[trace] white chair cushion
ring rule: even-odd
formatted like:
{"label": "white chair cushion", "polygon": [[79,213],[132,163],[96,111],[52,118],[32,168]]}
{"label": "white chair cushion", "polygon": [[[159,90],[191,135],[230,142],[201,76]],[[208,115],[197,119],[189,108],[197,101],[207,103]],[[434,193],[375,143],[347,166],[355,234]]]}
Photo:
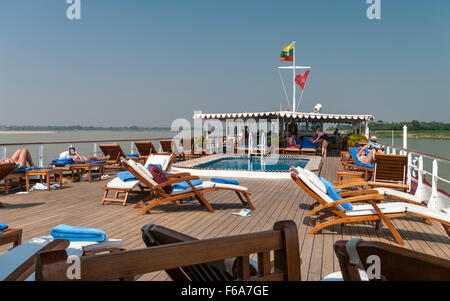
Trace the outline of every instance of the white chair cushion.
{"label": "white chair cushion", "polygon": [[[321,279],[320,281],[344,281],[343,278],[342,273],[339,271],[328,275]],[[358,269],[360,277],[362,281],[369,281],[368,276],[366,272]]]}
{"label": "white chair cushion", "polygon": [[437,219],[446,222],[450,223],[450,214],[445,213],[441,211],[434,210],[423,206],[408,204],[407,207],[407,211],[413,213],[419,214],[428,217]]}
{"label": "white chair cushion", "polygon": [[[210,181],[205,181],[201,184],[194,187],[198,190],[201,190],[214,187],[216,183],[214,183]],[[190,187],[186,189],[177,189],[172,191],[171,195],[173,196],[189,192],[193,191],[192,190],[192,188]]]}
{"label": "white chair cushion", "polygon": [[389,188],[375,188],[375,190],[377,190],[379,194],[384,195],[390,196],[403,198],[417,203],[421,203],[421,200],[417,197],[416,196],[409,193],[404,192]]}
{"label": "white chair cushion", "polygon": [[137,186],[140,182],[139,180],[123,182],[119,177],[116,177],[107,184],[108,189],[109,188],[116,189],[132,189]]}
{"label": "white chair cushion", "polygon": [[248,191],[248,188],[243,186],[231,184],[219,183],[215,183],[215,187],[219,188],[232,189],[242,191]]}
{"label": "white chair cushion", "polygon": [[172,155],[168,154],[169,155],[157,155],[151,154],[148,158],[146,162],[144,167],[147,169],[150,164],[158,164],[162,166],[162,170],[167,171],[168,166]]}
{"label": "white chair cushion", "polygon": [[302,169],[303,172],[308,176],[312,183],[318,187],[321,190],[325,193],[327,193],[326,187],[325,185],[316,174],[311,171],[307,169]]}
{"label": "white chair cushion", "polygon": [[151,185],[155,186],[158,185],[153,179],[153,178],[150,172],[141,164],[130,159],[128,162],[129,166],[135,170],[141,177],[148,181]]}
{"label": "white chair cushion", "polygon": [[[407,203],[399,202],[395,203],[385,203],[377,204],[382,213],[386,214],[393,213],[397,213],[406,212],[407,210]],[[376,215],[377,213],[373,206],[369,204],[367,205],[353,205],[353,209],[351,211],[345,210],[345,214],[349,216],[359,216],[372,215]]]}
{"label": "white chair cushion", "polygon": [[[305,183],[306,187],[307,186],[315,193],[326,202],[330,203],[334,202],[334,200],[330,198],[330,197],[314,184],[310,181],[309,177],[305,172],[304,174],[303,169],[299,168],[297,168],[297,170],[298,174],[296,176]],[[338,205],[336,208],[341,211],[345,211],[345,210],[342,206]]]}

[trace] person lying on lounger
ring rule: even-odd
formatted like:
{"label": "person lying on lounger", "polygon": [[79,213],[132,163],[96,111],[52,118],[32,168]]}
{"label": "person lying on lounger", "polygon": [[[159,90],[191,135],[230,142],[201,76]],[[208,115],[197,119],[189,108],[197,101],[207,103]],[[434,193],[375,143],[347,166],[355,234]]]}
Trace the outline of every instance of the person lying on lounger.
{"label": "person lying on lounger", "polygon": [[65,159],[69,158],[73,159],[74,162],[79,163],[85,163],[91,161],[96,161],[109,160],[110,156],[109,155],[103,158],[99,158],[95,156],[83,156],[78,153],[75,149],[76,148],[71,147],[70,149],[69,147],[69,151],[66,151],[60,154],[59,159]]}
{"label": "person lying on lounger", "polygon": [[31,155],[28,149],[24,148],[22,149],[17,149],[16,151],[11,158],[7,158],[3,160],[0,160],[0,164],[5,163],[17,163],[19,166],[19,168],[26,168],[28,162],[30,167],[34,167],[34,163],[33,163]]}
{"label": "person lying on lounger", "polygon": [[[360,149],[357,154],[357,158],[361,163],[368,164],[373,164],[374,160],[375,162],[375,157],[376,153],[383,153],[383,148],[378,148],[374,146],[374,144],[369,143]],[[369,152],[366,156],[366,149],[369,149]]]}

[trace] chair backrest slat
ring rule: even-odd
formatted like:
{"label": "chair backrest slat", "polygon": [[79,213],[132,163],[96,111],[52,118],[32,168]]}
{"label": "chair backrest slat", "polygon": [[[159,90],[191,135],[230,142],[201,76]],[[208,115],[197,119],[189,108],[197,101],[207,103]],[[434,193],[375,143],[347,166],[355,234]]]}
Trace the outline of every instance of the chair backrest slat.
{"label": "chair backrest slat", "polygon": [[[300,263],[297,227],[293,221],[280,221],[275,224],[273,230],[242,235],[176,243],[147,248],[93,256],[80,256],[81,272],[81,279],[86,281],[128,279],[135,275],[140,275],[157,271],[178,269],[181,267],[194,266],[236,257],[244,257],[242,268],[248,267],[248,263],[245,262],[249,255],[254,253],[274,251],[276,270],[262,279],[266,279],[273,275],[272,279],[298,281],[300,280]],[[58,251],[41,252],[37,255],[36,272],[36,280],[47,281],[67,280],[67,270],[71,265],[67,263],[67,253]],[[241,270],[238,279],[261,280],[260,275],[248,278],[248,273]]]}
{"label": "chair backrest slat", "polygon": [[151,141],[136,141],[135,144],[138,151],[141,156],[148,156],[152,154],[157,153]]}
{"label": "chair backrest slat", "polygon": [[406,173],[408,160],[407,156],[401,155],[376,154],[375,158],[374,181],[380,181],[397,183],[406,184]]}
{"label": "chair backrest slat", "polygon": [[121,149],[120,145],[116,144],[112,144],[110,145],[99,145],[99,147],[102,151],[105,156],[109,155],[110,156],[110,160],[117,161],[121,158],[119,157],[125,157],[125,155],[122,149]]}

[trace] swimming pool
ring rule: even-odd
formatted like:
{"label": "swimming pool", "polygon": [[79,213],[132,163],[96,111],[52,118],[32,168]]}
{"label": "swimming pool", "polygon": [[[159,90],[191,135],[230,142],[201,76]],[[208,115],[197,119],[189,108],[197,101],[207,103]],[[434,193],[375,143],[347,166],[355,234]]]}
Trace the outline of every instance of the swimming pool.
{"label": "swimming pool", "polygon": [[292,158],[270,157],[254,157],[250,158],[246,157],[233,157],[231,158],[222,158],[214,160],[204,163],[193,166],[193,168],[204,169],[227,170],[242,170],[253,171],[284,172],[288,171],[291,166],[299,167],[303,168],[307,165],[310,160],[301,158]]}

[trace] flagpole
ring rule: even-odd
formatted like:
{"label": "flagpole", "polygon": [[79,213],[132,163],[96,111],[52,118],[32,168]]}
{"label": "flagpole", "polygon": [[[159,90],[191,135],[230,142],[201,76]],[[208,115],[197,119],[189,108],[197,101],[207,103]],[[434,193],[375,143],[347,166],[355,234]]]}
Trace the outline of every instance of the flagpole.
{"label": "flagpole", "polygon": [[293,112],[295,112],[296,108],[296,91],[295,74],[296,76],[295,67],[295,41],[293,41],[294,46],[293,47]]}
{"label": "flagpole", "polygon": [[301,95],[299,99],[299,101],[297,106],[298,108],[301,102],[304,90],[303,88],[301,94]]}

